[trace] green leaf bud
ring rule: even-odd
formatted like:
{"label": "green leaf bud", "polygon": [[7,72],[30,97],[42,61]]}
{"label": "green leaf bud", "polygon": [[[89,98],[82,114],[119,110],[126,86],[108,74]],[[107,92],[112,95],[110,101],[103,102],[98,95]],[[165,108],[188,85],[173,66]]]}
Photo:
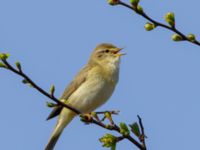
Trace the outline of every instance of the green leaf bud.
{"label": "green leaf bud", "polygon": [[15,62],[15,64],[19,71],[20,69],[21,71],[21,66],[20,62]]}
{"label": "green leaf bud", "polygon": [[144,11],[143,10],[142,6],[138,5],[137,6],[137,11],[138,13],[143,14]]}
{"label": "green leaf bud", "polygon": [[168,12],[165,16],[165,20],[167,23],[173,27],[175,27],[175,16],[173,12]]}
{"label": "green leaf bud", "polygon": [[122,122],[120,124],[120,133],[125,136],[127,136],[131,133],[130,132],[126,124]]}
{"label": "green leaf bud", "polygon": [[109,112],[105,112],[104,114],[106,118],[111,118],[111,113]]}
{"label": "green leaf bud", "polygon": [[181,36],[178,34],[173,34],[171,38],[172,38],[173,41],[182,41],[183,40]]}
{"label": "green leaf bud", "polygon": [[113,6],[113,5],[117,5],[119,2],[119,0],[107,0],[108,3]]}
{"label": "green leaf bud", "polygon": [[1,62],[0,63],[0,67],[5,68],[7,67]]}
{"label": "green leaf bud", "polygon": [[138,123],[136,122],[128,126],[132,127],[131,128],[131,131],[138,137],[142,136],[141,135]]}
{"label": "green leaf bud", "polygon": [[55,91],[55,86],[53,84],[50,88],[50,94],[53,95]]}
{"label": "green leaf bud", "polygon": [[91,112],[91,116],[97,118],[98,118],[98,116],[96,112]]}
{"label": "green leaf bud", "polygon": [[29,87],[33,87],[34,86],[25,79],[24,80],[23,78],[22,83],[25,84],[29,85]]}
{"label": "green leaf bud", "polygon": [[106,147],[112,147],[116,145],[117,139],[114,135],[110,134],[106,134],[106,135],[100,138],[99,141],[104,144],[101,146]]}
{"label": "green leaf bud", "polygon": [[130,0],[130,2],[133,6],[137,6],[140,1],[141,0]]}
{"label": "green leaf bud", "polygon": [[112,125],[108,124],[106,124],[106,128],[108,129],[112,129],[114,127]]}
{"label": "green leaf bud", "polygon": [[30,83],[25,79],[24,80],[23,78],[22,83],[26,84]]}
{"label": "green leaf bud", "polygon": [[149,23],[146,23],[144,27],[146,30],[146,31],[150,31],[154,29],[155,27],[155,25],[151,23],[147,22]]}
{"label": "green leaf bud", "polygon": [[0,53],[0,58],[1,60],[5,60],[11,55],[8,53]]}
{"label": "green leaf bud", "polygon": [[196,39],[195,35],[193,34],[188,34],[187,37],[189,41],[194,42]]}

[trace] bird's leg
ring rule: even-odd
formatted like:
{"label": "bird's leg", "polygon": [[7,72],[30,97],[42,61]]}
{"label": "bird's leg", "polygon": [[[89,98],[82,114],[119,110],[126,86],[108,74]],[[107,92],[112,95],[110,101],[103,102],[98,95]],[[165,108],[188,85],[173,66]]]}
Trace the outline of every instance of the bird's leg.
{"label": "bird's leg", "polygon": [[87,114],[82,114],[83,118],[84,117],[86,121],[90,122],[92,120],[92,116],[91,113],[85,113]]}

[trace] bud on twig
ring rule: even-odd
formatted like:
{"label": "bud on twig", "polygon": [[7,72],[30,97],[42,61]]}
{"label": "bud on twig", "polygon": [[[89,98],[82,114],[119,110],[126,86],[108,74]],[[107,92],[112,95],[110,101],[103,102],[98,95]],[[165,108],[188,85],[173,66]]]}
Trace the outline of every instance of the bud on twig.
{"label": "bud on twig", "polygon": [[142,6],[138,5],[137,6],[137,11],[138,13],[143,14],[144,11],[143,10]]}
{"label": "bud on twig", "polygon": [[0,63],[0,67],[5,68],[7,67],[1,62]]}
{"label": "bud on twig", "polygon": [[188,38],[189,41],[193,42],[197,39],[196,38],[194,34],[188,34],[187,38]]}
{"label": "bud on twig", "polygon": [[120,133],[125,136],[127,136],[131,133],[130,132],[126,124],[122,122],[120,124]]}
{"label": "bud on twig", "polygon": [[170,25],[173,27],[175,27],[175,16],[173,12],[170,12],[166,14],[165,17],[165,21]]}
{"label": "bud on twig", "polygon": [[131,5],[133,6],[137,6],[140,1],[141,0],[130,0]]}
{"label": "bud on twig", "polygon": [[98,116],[96,112],[91,112],[91,116],[95,118],[98,118]]}
{"label": "bud on twig", "polygon": [[182,41],[183,40],[182,37],[178,34],[173,34],[172,36],[172,40],[175,41]]}
{"label": "bud on twig", "polygon": [[50,92],[51,96],[53,96],[55,91],[55,86],[53,84],[50,88]]}
{"label": "bud on twig", "polygon": [[21,81],[23,82],[22,83],[26,84],[30,83],[25,79]]}
{"label": "bud on twig", "polygon": [[110,120],[111,119],[112,119],[111,113],[109,112],[105,112],[104,114],[106,118]]}
{"label": "bud on twig", "polygon": [[105,125],[106,129],[112,129],[114,127],[112,125],[108,124]]}
{"label": "bud on twig", "polygon": [[101,146],[106,147],[111,147],[115,146],[117,141],[117,137],[113,136],[115,135],[109,134],[107,134],[98,140],[102,143],[104,144]]}
{"label": "bud on twig", "polygon": [[131,128],[131,131],[138,137],[142,136],[141,135],[141,134],[138,123],[136,122],[128,126],[132,127]]}
{"label": "bud on twig", "polygon": [[108,3],[113,6],[113,5],[117,5],[119,2],[119,0],[107,0]]}
{"label": "bud on twig", "polygon": [[144,27],[145,27],[146,31],[150,31],[154,29],[155,27],[155,25],[151,23],[147,22],[149,23],[146,23]]}
{"label": "bud on twig", "polygon": [[8,53],[0,53],[0,58],[1,60],[5,60],[11,55]]}
{"label": "bud on twig", "polygon": [[33,86],[30,82],[25,79],[24,80],[23,78],[22,83],[29,85],[29,87],[33,87]]}
{"label": "bud on twig", "polygon": [[107,119],[109,120],[112,125],[114,125],[114,123],[112,117],[111,112],[105,112],[104,114]]}
{"label": "bud on twig", "polygon": [[21,66],[20,62],[15,62],[15,64],[18,70],[21,71]]}

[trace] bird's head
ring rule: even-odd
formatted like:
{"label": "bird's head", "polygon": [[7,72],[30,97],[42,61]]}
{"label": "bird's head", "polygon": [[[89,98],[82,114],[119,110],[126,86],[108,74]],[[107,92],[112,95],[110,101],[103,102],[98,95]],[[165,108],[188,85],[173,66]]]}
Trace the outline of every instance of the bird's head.
{"label": "bird's head", "polygon": [[124,53],[120,53],[120,51],[124,48],[119,48],[111,44],[107,43],[103,43],[99,45],[94,49],[94,52],[93,50],[92,54],[90,58],[90,61],[93,62],[103,65],[106,65],[110,63],[113,64],[119,64],[120,58],[122,55],[126,55]]}

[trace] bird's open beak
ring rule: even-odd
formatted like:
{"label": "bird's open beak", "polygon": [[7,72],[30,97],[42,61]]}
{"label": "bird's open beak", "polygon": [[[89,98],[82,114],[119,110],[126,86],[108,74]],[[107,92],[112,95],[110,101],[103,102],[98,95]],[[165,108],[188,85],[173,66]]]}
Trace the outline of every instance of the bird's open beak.
{"label": "bird's open beak", "polygon": [[125,48],[116,48],[113,53],[117,56],[120,57],[124,55],[126,55],[126,53],[120,53],[121,50]]}

